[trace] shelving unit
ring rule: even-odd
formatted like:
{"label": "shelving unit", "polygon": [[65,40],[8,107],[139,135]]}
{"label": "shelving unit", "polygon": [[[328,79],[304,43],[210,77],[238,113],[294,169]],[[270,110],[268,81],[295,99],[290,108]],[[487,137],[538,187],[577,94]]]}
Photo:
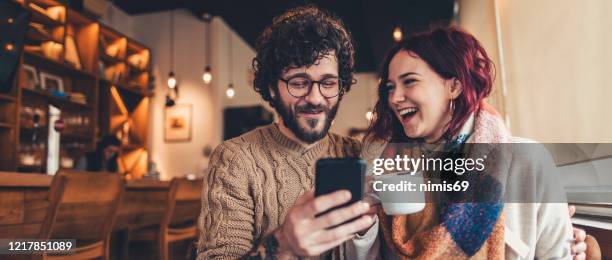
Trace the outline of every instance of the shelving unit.
{"label": "shelving unit", "polygon": [[[48,126],[56,122],[49,117],[49,105],[60,108],[64,127],[60,134],[60,160],[63,168],[71,168],[85,153],[94,149],[97,139],[104,134],[114,134],[122,140],[123,146],[119,159],[120,171],[135,180],[145,174],[148,158],[146,147],[147,139],[149,94],[148,89],[150,73],[150,50],[143,45],[104,25],[66,6],[62,0],[20,0],[21,5],[32,13],[30,28],[26,36],[24,50],[19,66],[18,75],[9,93],[0,93],[0,141],[3,155],[0,159],[0,171],[46,172]],[[60,79],[62,84],[45,81],[40,77],[43,73]],[[31,68],[35,68],[39,81],[34,84],[31,78]]]}
{"label": "shelving unit", "polygon": [[[0,169],[15,169],[15,160],[17,144],[16,144],[18,137],[17,133],[18,123],[17,113],[19,105],[19,92],[16,86],[17,84],[17,77],[14,77],[14,81],[10,85],[9,92],[0,92],[0,152],[3,154],[0,157]],[[1,89],[7,89],[3,85]]]}

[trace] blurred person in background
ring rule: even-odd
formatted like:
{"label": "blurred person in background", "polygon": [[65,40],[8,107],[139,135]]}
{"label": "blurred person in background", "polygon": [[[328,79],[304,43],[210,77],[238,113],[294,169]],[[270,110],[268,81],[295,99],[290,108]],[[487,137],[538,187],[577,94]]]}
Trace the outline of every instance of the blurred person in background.
{"label": "blurred person in background", "polygon": [[88,153],[84,156],[80,158],[76,165],[75,170],[79,170],[95,172],[118,172],[118,165],[117,160],[118,156],[121,146],[121,142],[116,136],[112,135],[105,135],[97,144],[95,150]]}

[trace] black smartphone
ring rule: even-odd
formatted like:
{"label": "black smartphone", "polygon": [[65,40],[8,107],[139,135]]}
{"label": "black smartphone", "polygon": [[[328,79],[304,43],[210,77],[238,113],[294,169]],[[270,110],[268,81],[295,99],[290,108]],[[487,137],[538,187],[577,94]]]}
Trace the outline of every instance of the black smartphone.
{"label": "black smartphone", "polygon": [[366,167],[366,163],[362,159],[351,157],[347,158],[326,158],[318,160],[316,164],[315,187],[315,196],[320,196],[340,190],[347,190],[351,192],[351,200],[345,204],[335,207],[317,215],[317,217],[335,209],[347,206],[363,199],[364,191],[364,182]]}

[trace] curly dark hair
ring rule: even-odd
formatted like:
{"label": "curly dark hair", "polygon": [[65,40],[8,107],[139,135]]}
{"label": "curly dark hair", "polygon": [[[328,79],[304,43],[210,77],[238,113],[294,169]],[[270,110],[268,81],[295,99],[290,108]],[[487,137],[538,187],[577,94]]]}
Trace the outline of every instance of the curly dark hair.
{"label": "curly dark hair", "polygon": [[340,96],[349,91],[355,81],[353,77],[354,63],[354,50],[353,39],[341,20],[328,12],[311,5],[307,5],[291,9],[274,18],[272,25],[266,28],[257,40],[256,47],[257,54],[252,63],[255,76],[254,83],[254,88],[272,107],[276,108],[276,100],[272,98],[270,89],[272,89],[278,97],[278,81],[282,74],[289,69],[312,65],[330,52],[334,52],[338,63],[339,77],[342,88]]}

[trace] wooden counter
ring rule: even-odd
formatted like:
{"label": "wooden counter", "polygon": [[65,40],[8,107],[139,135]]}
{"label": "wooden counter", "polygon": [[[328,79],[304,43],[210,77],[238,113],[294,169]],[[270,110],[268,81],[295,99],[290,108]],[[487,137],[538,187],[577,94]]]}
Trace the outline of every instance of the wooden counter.
{"label": "wooden counter", "polygon": [[[0,238],[8,239],[17,238],[36,238],[49,206],[48,193],[53,176],[41,174],[6,173],[0,171]],[[137,180],[128,182],[115,224],[115,230],[125,230],[157,225],[161,222],[167,207],[167,198],[170,182],[153,180]]]}

